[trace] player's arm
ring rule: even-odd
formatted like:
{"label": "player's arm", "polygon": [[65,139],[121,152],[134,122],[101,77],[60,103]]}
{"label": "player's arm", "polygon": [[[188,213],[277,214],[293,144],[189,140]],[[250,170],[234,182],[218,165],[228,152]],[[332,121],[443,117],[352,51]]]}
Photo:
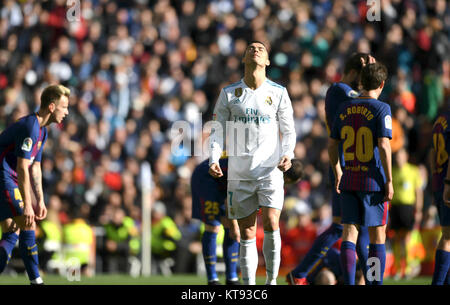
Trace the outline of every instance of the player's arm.
{"label": "player's arm", "polygon": [[223,89],[221,92],[215,106],[213,114],[213,120],[211,128],[210,143],[209,174],[216,178],[223,176],[223,174],[219,164],[219,160],[221,156],[223,151],[226,127],[226,122],[229,118],[230,114],[229,110],[226,105],[226,95]]}
{"label": "player's arm", "polygon": [[446,206],[450,207],[450,166],[448,166],[447,171],[446,177],[444,183],[444,191],[443,196],[444,196],[443,200]]}
{"label": "player's arm", "polygon": [[30,160],[25,158],[19,157],[17,159],[17,165],[16,169],[18,180],[18,186],[22,197],[23,205],[24,203],[23,214],[25,217],[25,226],[31,226],[34,220],[34,213],[32,205],[31,192],[31,183],[30,179],[29,166]]}
{"label": "player's arm", "polygon": [[328,141],[328,151],[330,162],[331,167],[333,171],[335,178],[335,189],[337,193],[340,193],[339,186],[342,175],[343,174],[339,160],[339,149],[338,151],[339,143],[340,141],[336,139],[330,137]]}
{"label": "player's arm", "polygon": [[386,179],[385,190],[385,196],[384,201],[391,201],[393,197],[394,192],[392,178],[392,155],[390,143],[390,139],[386,137],[378,138],[378,145],[380,156],[384,171]]}
{"label": "player's arm", "polygon": [[296,137],[294,121],[292,104],[286,89],[284,89],[280,104],[277,113],[281,136],[282,136],[282,149],[281,158],[278,165],[279,169],[284,172],[288,170],[292,166],[291,161],[294,157],[294,151],[296,143]]}
{"label": "player's arm", "polygon": [[45,218],[47,213],[47,210],[44,201],[43,189],[42,184],[42,178],[41,163],[37,161],[35,161],[30,168],[31,180],[31,185],[36,198],[38,204],[37,207],[36,219],[41,220]]}
{"label": "player's arm", "polygon": [[[415,211],[415,224],[418,228],[419,225],[422,220],[422,214],[424,197],[423,192],[422,184],[422,180],[419,176],[418,186],[417,184],[415,191],[416,196]],[[420,175],[420,172],[417,173]]]}

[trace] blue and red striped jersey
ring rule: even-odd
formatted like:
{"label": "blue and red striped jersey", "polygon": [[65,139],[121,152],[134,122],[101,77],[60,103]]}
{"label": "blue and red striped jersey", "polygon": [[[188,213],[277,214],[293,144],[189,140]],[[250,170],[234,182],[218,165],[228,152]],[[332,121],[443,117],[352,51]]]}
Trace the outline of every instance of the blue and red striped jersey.
{"label": "blue and red striped jersey", "polygon": [[359,97],[343,104],[337,112],[336,117],[331,132],[331,137],[338,140],[342,141],[342,154],[345,161],[340,186],[340,190],[355,191],[383,191],[386,180],[378,148],[378,138],[386,137],[392,140],[392,123],[391,110],[389,105],[378,100],[369,98]]}
{"label": "blue and red striped jersey", "polygon": [[[336,117],[337,112],[340,106],[344,103],[349,101],[353,98],[357,97],[360,94],[347,84],[342,82],[337,82],[339,83],[334,83],[328,88],[325,99],[326,127],[329,136],[331,132],[332,125]],[[343,158],[341,144],[339,147],[339,159],[341,166],[344,166],[345,162]],[[332,186],[334,182],[334,176],[333,172],[330,167],[329,173],[330,183]]]}
{"label": "blue and red striped jersey", "polygon": [[432,192],[442,192],[444,188],[444,180],[446,176],[448,164],[448,159],[450,152],[450,128],[449,124],[450,114],[450,109],[438,116],[434,124],[432,132],[433,140],[434,169],[432,177]]}
{"label": "blue and red striped jersey", "polygon": [[34,113],[20,119],[6,128],[0,135],[0,178],[4,182],[17,184],[17,175],[16,170],[18,157],[30,160],[30,165],[35,161],[41,162],[43,148],[47,137],[47,131],[46,127],[40,127],[36,114]]}
{"label": "blue and red striped jersey", "polygon": [[194,171],[191,178],[191,187],[200,189],[215,189],[219,192],[224,192],[226,195],[227,187],[228,161],[228,157],[219,159],[219,164],[222,170],[223,176],[219,178],[212,177],[209,173],[209,159],[205,160],[198,165],[197,166]]}

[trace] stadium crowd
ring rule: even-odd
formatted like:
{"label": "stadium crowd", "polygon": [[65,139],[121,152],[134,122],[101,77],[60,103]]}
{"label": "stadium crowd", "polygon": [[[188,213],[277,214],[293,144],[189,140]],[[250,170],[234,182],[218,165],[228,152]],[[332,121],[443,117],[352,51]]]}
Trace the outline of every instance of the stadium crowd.
{"label": "stadium crowd", "polygon": [[[81,12],[79,21],[69,18],[66,1],[3,0],[0,12],[0,129],[38,108],[40,92],[47,84],[60,83],[71,89],[70,114],[62,124],[50,128],[42,163],[44,192],[50,215],[40,226],[40,236],[51,243],[41,242],[44,252],[74,251],[81,261],[99,272],[129,272],[133,265],[129,257],[140,257],[141,187],[139,176],[143,162],[148,160],[153,172],[153,194],[154,210],[152,248],[160,272],[194,272],[198,271],[196,257],[201,251],[201,225],[192,219],[189,180],[195,166],[207,157],[207,150],[196,156],[185,156],[171,146],[173,122],[188,121],[192,129],[187,141],[202,145],[207,138],[209,130],[200,127],[211,119],[212,110],[221,88],[240,79],[244,73],[241,60],[248,41],[255,39],[271,42],[269,78],[287,87],[293,104],[297,141],[295,156],[305,164],[305,179],[287,190],[281,230],[283,240],[282,267],[292,267],[305,255],[313,241],[330,223],[330,188],[328,176],[327,132],[325,126],[324,95],[330,84],[340,80],[344,62],[355,51],[370,53],[388,67],[389,78],[380,100],[391,104],[393,117],[393,153],[404,147],[409,155],[409,163],[417,167],[424,196],[422,211],[417,211],[415,244],[410,247],[421,262],[432,263],[436,242],[436,211],[431,202],[429,154],[432,124],[440,108],[448,104],[450,93],[450,8],[446,0],[381,0],[380,21],[369,22],[366,17],[369,8],[365,1],[227,0],[194,1],[142,0],[127,1],[85,0],[75,1]],[[50,271],[56,258],[54,254],[42,259],[44,268]],[[79,225],[80,231],[74,231],[74,225]]]}

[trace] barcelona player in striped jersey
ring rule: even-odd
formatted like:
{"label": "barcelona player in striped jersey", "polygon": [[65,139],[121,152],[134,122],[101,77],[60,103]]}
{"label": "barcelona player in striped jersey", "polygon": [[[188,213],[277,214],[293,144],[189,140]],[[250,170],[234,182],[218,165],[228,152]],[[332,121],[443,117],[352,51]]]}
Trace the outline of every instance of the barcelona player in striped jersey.
{"label": "barcelona player in striped jersey", "polygon": [[[221,157],[219,163],[222,170],[223,176],[214,179],[208,172],[209,168],[208,160],[201,162],[195,169],[191,177],[192,209],[193,207],[192,217],[201,220],[205,225],[205,231],[202,236],[202,245],[203,257],[205,264],[208,282],[209,285],[220,285],[216,270],[217,254],[216,256],[217,238],[220,229],[220,225],[223,224],[224,230],[223,252],[226,270],[226,285],[240,285],[237,272],[237,264],[239,256],[239,248],[240,234],[237,220],[228,218],[226,212],[228,161],[228,157]],[[298,182],[303,177],[303,166],[300,160],[293,158],[291,168],[283,173],[284,179],[284,183],[289,184]]]}
{"label": "barcelona player in striped jersey", "polygon": [[[60,123],[68,113],[68,98],[71,91],[62,85],[51,85],[44,89],[41,96],[41,103],[39,111],[19,119],[0,134],[0,190],[2,194],[0,198],[0,221],[3,234],[0,243],[0,273],[5,269],[17,240],[19,240],[19,251],[31,284],[44,284],[38,269],[38,253],[35,238],[35,220],[43,220],[46,216],[47,212],[44,200],[42,185],[41,159],[44,146],[47,136],[47,126],[53,123]],[[37,200],[36,211],[33,210],[31,194],[32,189]]]}
{"label": "barcelona player in striped jersey", "polygon": [[[358,236],[358,227],[362,225],[368,227],[370,240],[368,260],[372,265],[367,274],[368,284],[379,285],[383,283],[386,255],[385,245],[388,210],[388,205],[393,196],[392,167],[390,141],[392,137],[392,121],[390,105],[377,100],[383,89],[387,75],[387,70],[385,66],[379,63],[374,63],[364,66],[361,75],[361,82],[363,90],[360,96],[342,105],[339,109],[331,130],[331,134],[329,142],[329,154],[335,179],[336,192],[341,194],[343,232],[341,248],[341,258],[345,283],[355,285],[356,259],[356,244]],[[340,163],[338,147],[341,141],[345,165],[342,170]]]}
{"label": "barcelona player in striped jersey", "polygon": [[[334,243],[339,240],[342,234],[341,213],[341,204],[339,196],[333,188],[331,201],[333,222],[331,226],[316,239],[312,247],[303,260],[287,275],[286,280],[290,285],[308,285],[307,276],[310,271],[315,265],[320,264],[320,260],[325,256]],[[359,95],[358,91],[360,88],[360,75],[362,67],[366,64],[375,62],[374,58],[368,54],[362,53],[355,53],[349,58],[345,64],[343,77],[341,81],[332,85],[328,90],[325,98],[326,126],[329,135],[330,129],[340,105]],[[365,275],[369,240],[367,227],[361,226],[357,246],[357,251],[360,265]],[[329,174],[331,186],[334,184],[334,176],[330,166]],[[341,147],[340,150],[340,161],[342,167],[344,163]]]}
{"label": "barcelona player in striped jersey", "polygon": [[432,282],[433,285],[437,285],[450,284],[450,194],[450,171],[448,166],[450,150],[450,108],[447,111],[438,116],[433,127],[433,144],[431,168],[433,173],[432,178],[432,188],[434,201],[438,209],[439,217],[442,231],[442,235],[438,245],[435,257],[435,267]]}
{"label": "barcelona player in striped jersey", "polygon": [[192,217],[201,220],[205,225],[205,230],[201,238],[203,256],[209,285],[218,285],[219,281],[216,270],[217,254],[216,256],[217,238],[220,229],[220,225],[223,224],[224,228],[223,253],[226,270],[226,285],[233,285],[240,284],[237,272],[237,264],[239,257],[239,241],[240,235],[237,220],[231,220],[226,217],[225,203],[227,194],[227,184],[228,158],[224,157],[219,160],[220,166],[224,175],[218,178],[214,178],[208,173],[209,169],[208,160],[205,160],[196,167],[191,177],[192,209],[193,207]]}

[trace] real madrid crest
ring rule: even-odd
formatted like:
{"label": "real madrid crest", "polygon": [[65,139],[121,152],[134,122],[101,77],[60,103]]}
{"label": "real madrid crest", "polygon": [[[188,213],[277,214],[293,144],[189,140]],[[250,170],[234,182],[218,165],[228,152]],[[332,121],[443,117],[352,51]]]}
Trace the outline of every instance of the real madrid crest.
{"label": "real madrid crest", "polygon": [[236,88],[235,91],[235,95],[236,97],[240,97],[241,96],[243,92],[242,88]]}
{"label": "real madrid crest", "polygon": [[268,96],[265,101],[270,107],[272,104],[272,100],[270,96]]}

